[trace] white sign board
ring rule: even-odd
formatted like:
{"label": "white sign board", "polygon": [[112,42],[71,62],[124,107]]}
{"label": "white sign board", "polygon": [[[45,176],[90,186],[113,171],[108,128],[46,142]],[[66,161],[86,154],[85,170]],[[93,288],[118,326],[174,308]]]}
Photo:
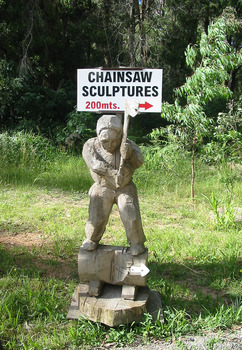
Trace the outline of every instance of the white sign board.
{"label": "white sign board", "polygon": [[139,104],[139,112],[147,112],[152,113],[157,112],[161,112],[162,82],[162,69],[119,69],[115,70],[97,69],[78,69],[77,84],[77,111],[98,112],[123,112],[125,109],[125,100],[136,100]]}

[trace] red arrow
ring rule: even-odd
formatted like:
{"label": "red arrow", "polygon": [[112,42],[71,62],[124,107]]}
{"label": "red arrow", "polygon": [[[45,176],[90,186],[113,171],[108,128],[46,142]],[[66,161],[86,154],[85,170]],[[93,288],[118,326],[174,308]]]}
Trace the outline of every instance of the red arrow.
{"label": "red arrow", "polygon": [[145,108],[146,111],[148,109],[154,106],[150,104],[151,103],[146,102],[143,104],[139,104],[139,108]]}

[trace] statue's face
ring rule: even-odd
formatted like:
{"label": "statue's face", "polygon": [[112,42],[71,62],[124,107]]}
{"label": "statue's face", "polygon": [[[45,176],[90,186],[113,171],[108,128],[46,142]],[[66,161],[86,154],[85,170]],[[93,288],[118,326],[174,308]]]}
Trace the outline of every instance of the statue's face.
{"label": "statue's face", "polygon": [[121,142],[121,136],[116,130],[110,129],[105,129],[101,131],[98,137],[100,142],[102,146],[106,151],[110,153],[114,153],[119,147]]}

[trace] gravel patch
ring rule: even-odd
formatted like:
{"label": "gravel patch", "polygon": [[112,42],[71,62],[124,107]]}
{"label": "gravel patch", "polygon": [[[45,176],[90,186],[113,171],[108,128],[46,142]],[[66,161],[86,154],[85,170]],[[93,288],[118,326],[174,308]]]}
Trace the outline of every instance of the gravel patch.
{"label": "gravel patch", "polygon": [[242,326],[229,331],[213,333],[207,333],[201,336],[185,336],[172,340],[156,340],[144,345],[142,343],[142,339],[137,339],[133,345],[128,347],[127,346],[122,348],[120,347],[116,348],[114,344],[106,344],[103,349],[130,350],[179,350],[177,349],[184,350],[242,350]]}

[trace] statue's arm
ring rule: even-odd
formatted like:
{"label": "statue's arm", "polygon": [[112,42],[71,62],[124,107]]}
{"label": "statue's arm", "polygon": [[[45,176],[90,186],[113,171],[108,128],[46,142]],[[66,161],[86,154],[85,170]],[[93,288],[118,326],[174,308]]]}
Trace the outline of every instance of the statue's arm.
{"label": "statue's arm", "polygon": [[107,163],[99,157],[96,154],[94,145],[95,139],[89,139],[84,145],[82,154],[85,161],[87,165],[90,170],[91,171],[104,178],[113,184],[115,183],[114,178],[115,178],[117,174],[117,170],[109,164]]}
{"label": "statue's arm", "polygon": [[[126,145],[127,149],[127,153],[125,158],[124,156],[125,162],[125,164],[129,167],[133,168],[134,170],[140,167],[143,163],[143,157],[140,149],[133,141],[129,140],[128,139]],[[122,155],[122,152],[121,153]]]}

